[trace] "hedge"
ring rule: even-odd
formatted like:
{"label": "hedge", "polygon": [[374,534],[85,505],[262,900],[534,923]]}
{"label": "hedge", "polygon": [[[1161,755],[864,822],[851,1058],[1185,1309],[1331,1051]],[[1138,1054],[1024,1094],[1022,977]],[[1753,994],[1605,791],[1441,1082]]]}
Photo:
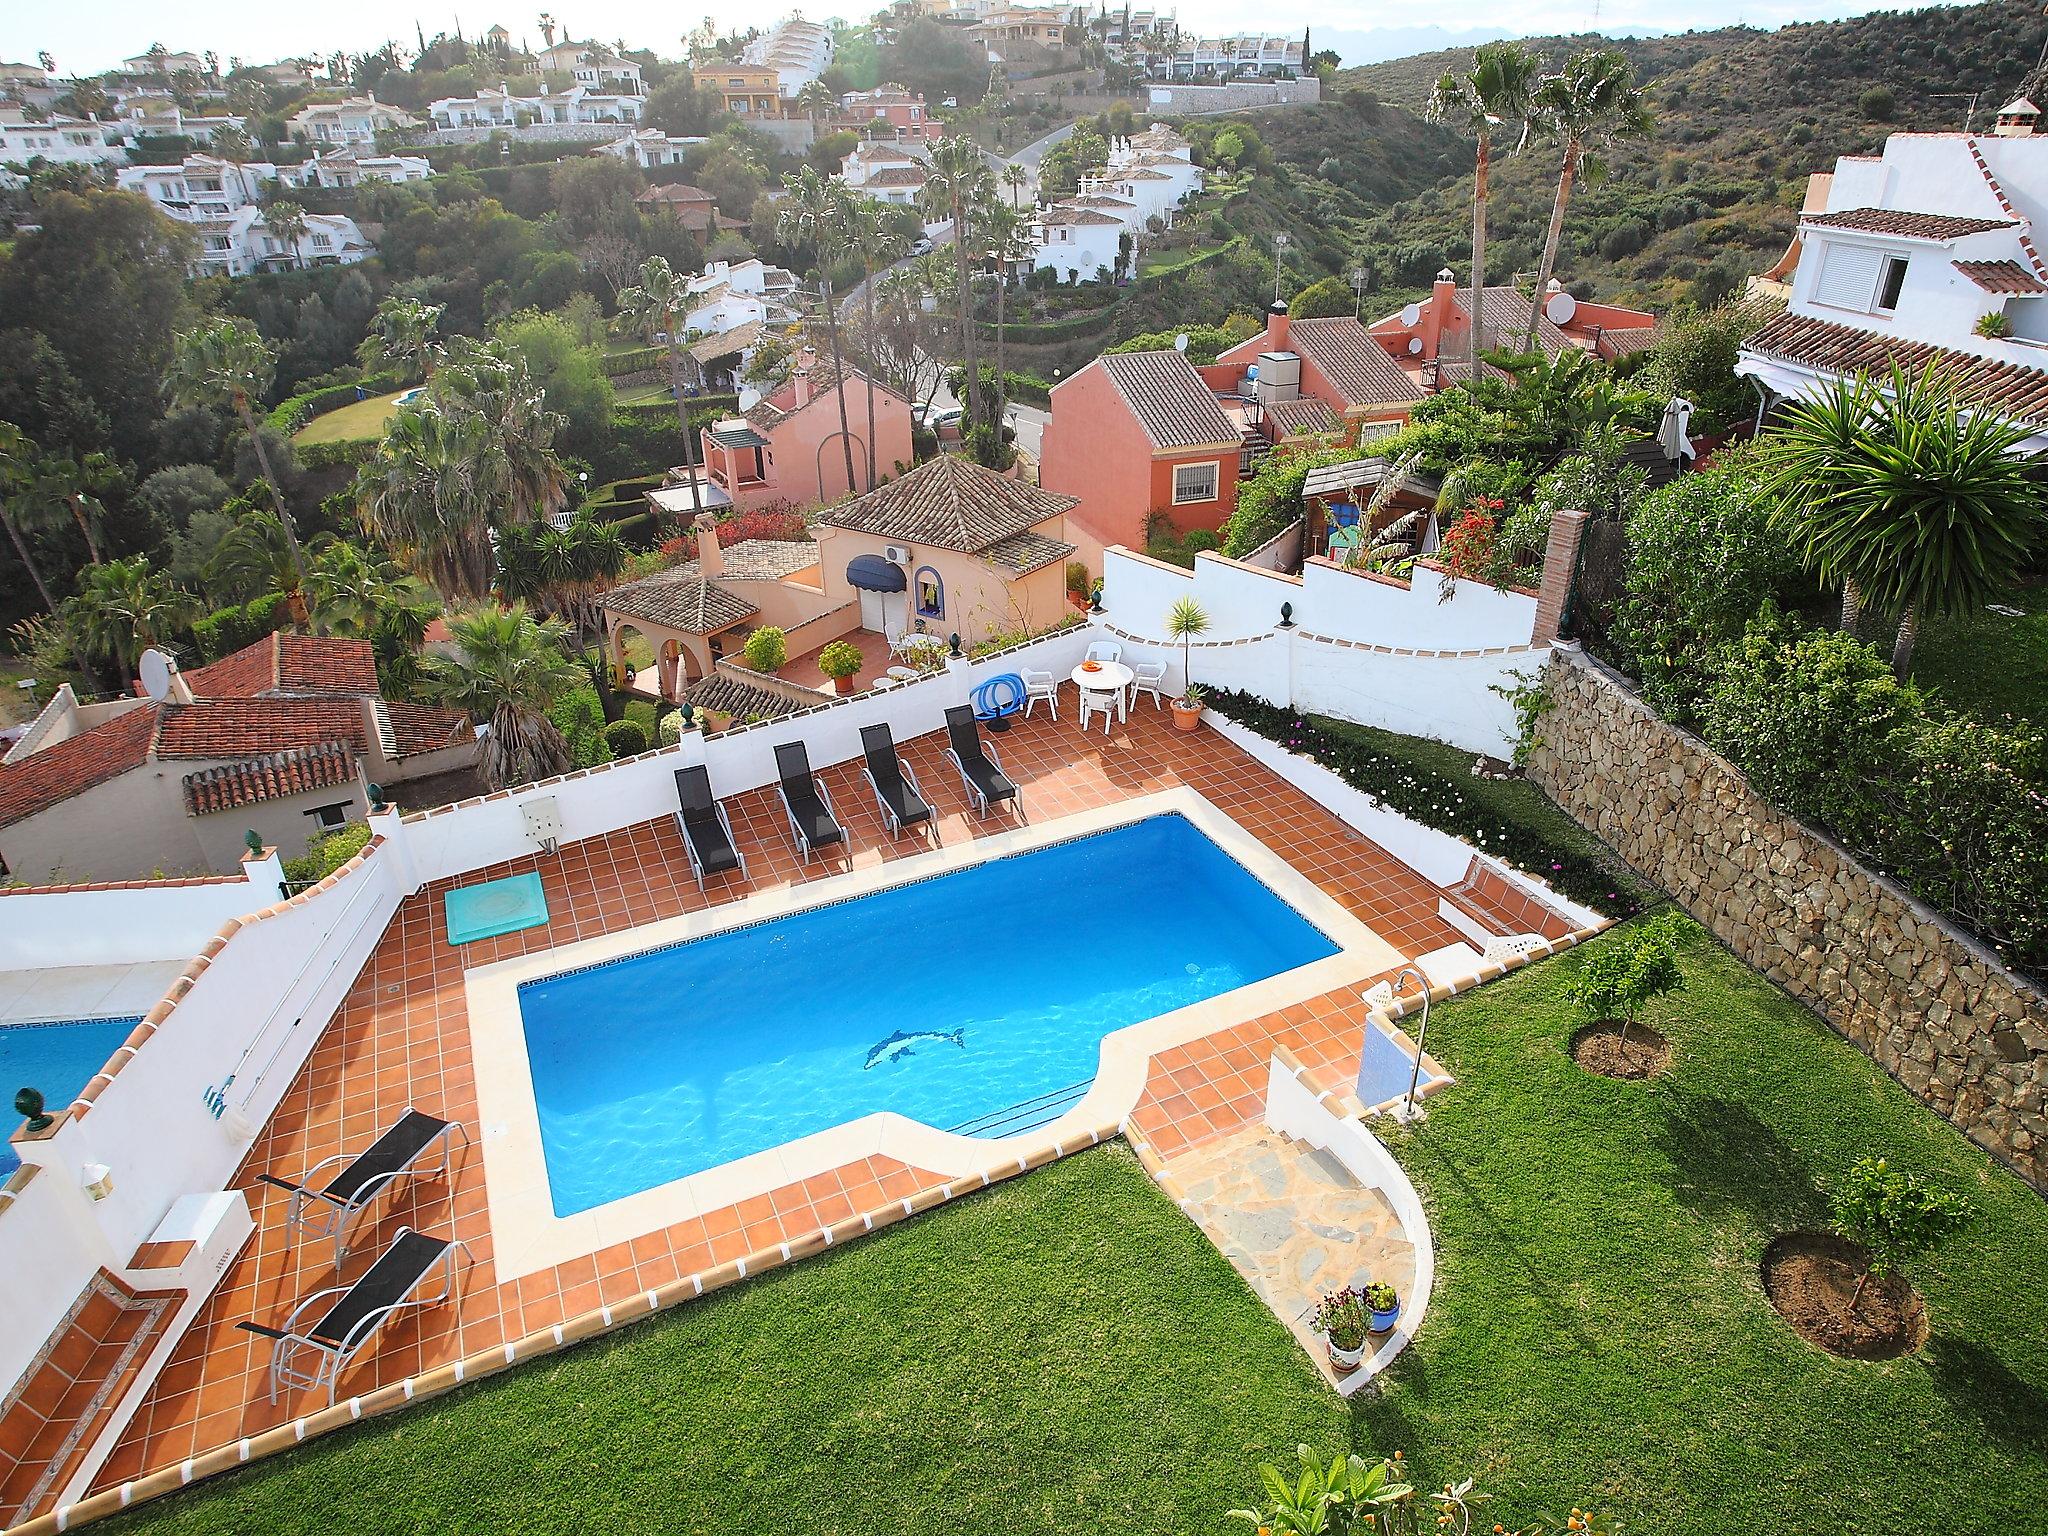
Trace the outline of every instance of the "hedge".
{"label": "hedge", "polygon": [[193,632],[202,660],[208,664],[241,649],[284,627],[289,621],[282,594],[272,593],[243,604],[220,609],[193,622]]}
{"label": "hedge", "polygon": [[666,369],[666,349],[652,345],[615,353],[606,353],[603,364],[605,373],[614,378],[627,374]]}
{"label": "hedge", "polygon": [[290,436],[316,417],[354,403],[358,400],[388,393],[401,387],[403,381],[393,374],[368,375],[356,382],[335,385],[302,392],[286,398],[269,412],[266,423],[282,436]]}
{"label": "hedge", "polygon": [[367,462],[374,457],[380,444],[379,440],[366,438],[346,441],[303,443],[294,446],[300,466],[309,470],[322,470],[355,466]]}
{"label": "hedge", "polygon": [[1207,689],[1204,699],[1227,718],[1329,769],[1350,785],[1402,815],[1459,837],[1485,853],[1538,876],[1567,897],[1619,918],[1633,914],[1638,904],[1635,891],[1602,861],[1544,836],[1532,827],[1503,819],[1477,799],[1459,778],[1381,755],[1364,744],[1326,731],[1311,715],[1275,706],[1249,694]]}

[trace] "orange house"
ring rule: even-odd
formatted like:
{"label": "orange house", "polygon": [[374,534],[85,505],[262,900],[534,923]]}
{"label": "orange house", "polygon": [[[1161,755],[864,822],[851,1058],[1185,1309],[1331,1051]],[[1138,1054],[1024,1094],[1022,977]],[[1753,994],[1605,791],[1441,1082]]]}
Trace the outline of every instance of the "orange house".
{"label": "orange house", "polygon": [[[1432,394],[1463,381],[1468,369],[1465,359],[1470,343],[1470,295],[1447,268],[1437,274],[1430,296],[1371,323],[1370,336],[1417,382]],[[1552,360],[1571,347],[1608,360],[1654,346],[1660,335],[1657,317],[1648,312],[1576,299],[1553,279],[1536,328],[1536,344]],[[1482,291],[1483,350],[1520,351],[1531,315],[1531,295],[1511,286],[1488,286]]]}
{"label": "orange house", "polygon": [[1053,389],[1051,418],[1041,445],[1040,483],[1044,488],[1077,499],[1066,520],[1067,535],[1093,574],[1101,571],[1103,549],[1114,544],[1142,550],[1149,515],[1160,512],[1178,531],[1219,530],[1234,509],[1249,436],[1257,437],[1250,401],[1217,394],[1180,352],[1168,350],[1103,354]]}

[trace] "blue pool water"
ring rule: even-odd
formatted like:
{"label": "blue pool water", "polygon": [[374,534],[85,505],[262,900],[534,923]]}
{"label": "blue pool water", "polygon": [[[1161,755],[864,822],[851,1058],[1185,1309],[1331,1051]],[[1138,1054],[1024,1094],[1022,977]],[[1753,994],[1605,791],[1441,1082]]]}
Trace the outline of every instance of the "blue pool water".
{"label": "blue pool water", "polygon": [[[1355,1091],[1361,1104],[1370,1107],[1407,1094],[1413,1074],[1414,1058],[1413,1053],[1377,1026],[1364,1029],[1360,1068]],[[1437,1079],[1425,1066],[1417,1084],[1418,1090]]]}
{"label": "blue pool water", "polygon": [[[31,1086],[43,1092],[49,1113],[60,1112],[102,1067],[138,1024],[138,1017],[0,1026],[0,1112],[12,1117],[13,1096],[20,1087]],[[0,1138],[0,1178],[12,1173],[20,1162],[5,1140]],[[11,1118],[6,1122],[9,1135],[18,1122]]]}
{"label": "blue pool water", "polygon": [[566,1216],[877,1111],[890,1110],[941,1128],[1004,1136],[1056,1117],[1094,1077],[1103,1035],[1334,954],[1338,947],[1179,815],[1166,815],[940,877],[522,986],[519,996],[555,1213]]}

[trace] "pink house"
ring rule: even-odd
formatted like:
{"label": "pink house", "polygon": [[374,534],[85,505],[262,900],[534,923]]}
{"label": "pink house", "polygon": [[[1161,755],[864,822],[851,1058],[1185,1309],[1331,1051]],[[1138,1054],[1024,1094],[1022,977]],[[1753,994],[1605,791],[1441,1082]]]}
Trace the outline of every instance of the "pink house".
{"label": "pink house", "polygon": [[[850,493],[861,494],[895,475],[912,461],[911,404],[904,398],[849,366],[844,379],[808,346],[799,356],[791,378],[741,416],[719,420],[700,434],[702,509],[747,508],[780,501],[804,508],[830,504]],[[657,510],[679,516],[696,510],[690,487],[691,469],[671,469],[668,484],[647,497]],[[867,471],[870,396],[874,409],[875,473],[871,481]],[[846,463],[849,440],[855,477],[849,486]],[[845,400],[845,428],[842,432],[839,400]]]}

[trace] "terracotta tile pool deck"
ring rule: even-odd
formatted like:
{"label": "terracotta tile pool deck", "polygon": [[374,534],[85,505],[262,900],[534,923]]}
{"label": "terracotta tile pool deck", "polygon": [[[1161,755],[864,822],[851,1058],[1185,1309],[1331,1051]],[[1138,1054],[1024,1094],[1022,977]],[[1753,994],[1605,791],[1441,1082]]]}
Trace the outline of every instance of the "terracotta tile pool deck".
{"label": "terracotta tile pool deck", "polygon": [[[364,1228],[338,1280],[323,1243],[286,1244],[283,1192],[256,1182],[261,1172],[291,1178],[343,1148],[361,1149],[409,1105],[464,1121],[475,1139],[479,1128],[463,975],[466,969],[743,898],[747,886],[697,892],[672,821],[664,818],[436,885],[406,899],[233,1183],[248,1192],[258,1231],[186,1333],[94,1486],[103,1489],[281,1424],[323,1404],[324,1396],[300,1391],[266,1401],[269,1344],[234,1327],[242,1319],[275,1324],[305,1295],[361,1273],[400,1224],[458,1236],[477,1261],[452,1302],[403,1314],[341,1376],[340,1399],[365,1393],[947,1182],[937,1174],[874,1157],[513,1281],[496,1278],[480,1151],[458,1151],[451,1174],[400,1192],[373,1232]],[[1036,823],[1179,785],[1195,789],[1409,958],[1462,937],[1437,916],[1438,889],[1210,730],[1180,736],[1147,704],[1111,733],[1083,736],[1072,720],[1024,719],[995,742]],[[1354,1075],[1365,1006],[1349,987],[1154,1056],[1133,1124],[1163,1157],[1244,1126],[1260,1117],[1271,1051],[1285,1042],[1309,1068]],[[447,888],[529,870],[540,872],[551,913],[546,926],[454,948],[445,943],[441,899]],[[758,890],[841,872],[844,860],[799,865],[772,790],[740,795],[728,803]],[[981,823],[969,809],[938,734],[904,744],[904,754],[935,803],[948,844],[1012,825],[1002,814]],[[847,825],[856,868],[923,850],[921,839],[891,843],[855,763],[822,774]],[[1171,922],[1170,892],[1157,910],[1129,920]]]}

